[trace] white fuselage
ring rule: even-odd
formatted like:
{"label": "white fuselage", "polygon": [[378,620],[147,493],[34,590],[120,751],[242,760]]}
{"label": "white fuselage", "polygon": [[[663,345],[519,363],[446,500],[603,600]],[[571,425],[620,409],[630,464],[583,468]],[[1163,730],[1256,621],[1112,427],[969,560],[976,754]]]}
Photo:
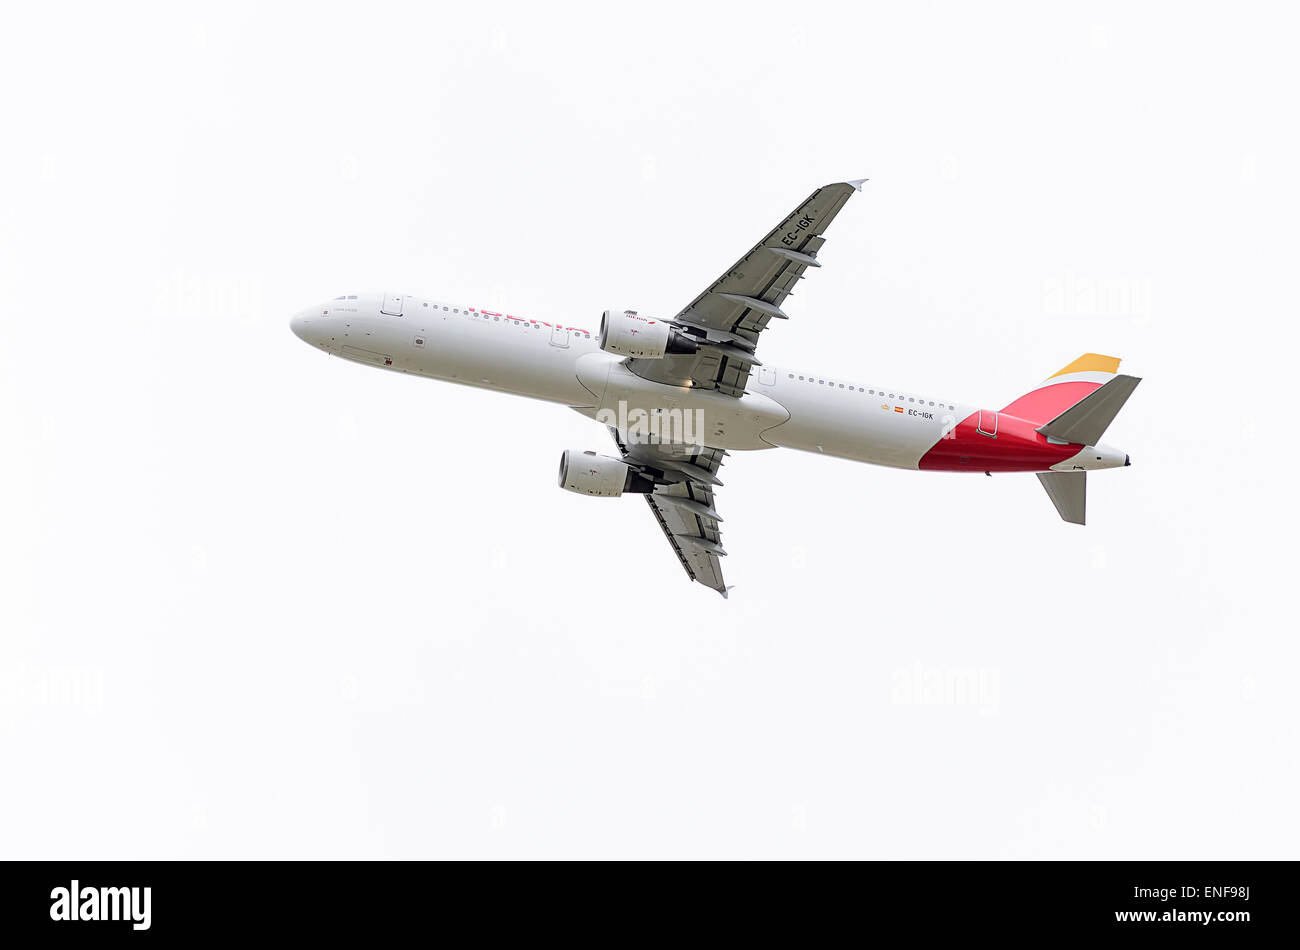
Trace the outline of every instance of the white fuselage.
{"label": "white fuselage", "polygon": [[[563,326],[497,312],[423,299],[372,294],[341,297],[300,313],[291,322],[296,335],[333,355],[381,368],[502,391],[566,405],[590,417],[608,423],[674,414],[693,421],[696,442],[717,448],[743,450],[787,447],[892,467],[916,469],[928,450],[978,408],[920,392],[775,366],[754,367],[743,396],[737,398],[711,390],[666,385],[632,374],[620,357],[602,351],[590,327]],[[1123,464],[1123,454],[1090,452],[1073,467],[1100,468]]]}

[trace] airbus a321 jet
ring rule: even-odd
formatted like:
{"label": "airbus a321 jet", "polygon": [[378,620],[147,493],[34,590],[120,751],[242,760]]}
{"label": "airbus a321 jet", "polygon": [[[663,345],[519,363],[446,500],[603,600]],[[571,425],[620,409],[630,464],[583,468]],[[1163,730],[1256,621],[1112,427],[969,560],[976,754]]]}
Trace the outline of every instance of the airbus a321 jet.
{"label": "airbus a321 jet", "polygon": [[[723,594],[721,518],[717,509],[718,472],[729,451],[791,448],[896,468],[979,473],[1033,472],[1066,522],[1084,524],[1087,471],[1130,465],[1126,453],[1100,443],[1104,432],[1140,380],[1117,372],[1120,359],[1086,353],[1002,409],[984,409],[908,387],[882,385],[862,377],[820,374],[761,362],[757,355],[760,338],[772,322],[789,318],[781,306],[808,269],[817,267],[827,227],[861,185],[862,179],[820,187],[674,317],[665,319],[620,309],[604,311],[597,330],[395,293],[344,295],[301,311],[290,322],[296,336],[330,354],[383,369],[523,395],[564,405],[609,426],[617,451],[611,455],[570,448],[560,456],[559,486],[594,497],[641,493],[689,578]],[[665,254],[684,251],[665,242]]]}

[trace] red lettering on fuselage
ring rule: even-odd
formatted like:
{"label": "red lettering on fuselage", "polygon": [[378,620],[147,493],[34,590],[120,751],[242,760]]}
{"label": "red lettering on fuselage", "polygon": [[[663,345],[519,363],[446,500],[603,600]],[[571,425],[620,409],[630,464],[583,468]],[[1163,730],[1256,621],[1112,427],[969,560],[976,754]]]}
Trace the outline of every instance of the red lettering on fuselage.
{"label": "red lettering on fuselage", "polygon": [[584,328],[573,326],[554,325],[549,322],[486,310],[466,307],[466,312],[479,314],[485,316],[499,317],[519,323],[526,323],[582,333],[590,335],[588,331]]}

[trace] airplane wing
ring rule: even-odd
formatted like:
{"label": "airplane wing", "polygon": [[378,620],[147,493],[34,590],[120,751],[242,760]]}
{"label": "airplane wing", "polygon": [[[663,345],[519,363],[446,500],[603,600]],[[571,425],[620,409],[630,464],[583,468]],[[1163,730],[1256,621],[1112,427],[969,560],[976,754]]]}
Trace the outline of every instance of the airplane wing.
{"label": "airplane wing", "polygon": [[727,554],[722,548],[719,526],[721,519],[714,508],[713,488],[722,486],[716,476],[726,452],[721,449],[675,444],[626,444],[616,428],[609,429],[626,463],[637,467],[648,467],[671,482],[656,485],[654,491],[644,496],[689,578],[728,597],[719,558]]}
{"label": "airplane wing", "polygon": [[824,230],[855,191],[861,190],[864,179],[827,185],[816,190],[746,254],[676,316],[674,323],[708,344],[692,354],[671,354],[661,359],[628,359],[628,368],[644,378],[672,385],[715,389],[737,398],[744,393],[751,367],[762,364],[753,356],[759,336],[772,319],[787,319],[780,306],[808,267],[820,267],[815,255],[824,243]]}
{"label": "airplane wing", "polygon": [[[694,354],[670,354],[660,359],[628,358],[627,367],[644,378],[671,385],[713,389],[735,397],[743,395],[752,366],[761,365],[754,355],[759,336],[772,319],[787,319],[780,306],[808,267],[821,267],[816,256],[824,242],[823,233],[852,194],[861,189],[864,179],[827,185],[816,190],[747,253],[670,321],[702,343]],[[721,485],[716,476],[726,452],[720,449],[672,444],[628,444],[610,428],[625,462],[655,475],[656,488],[645,496],[668,540],[690,578],[727,596],[719,559],[727,554],[721,546],[720,519],[714,507],[714,488]]]}

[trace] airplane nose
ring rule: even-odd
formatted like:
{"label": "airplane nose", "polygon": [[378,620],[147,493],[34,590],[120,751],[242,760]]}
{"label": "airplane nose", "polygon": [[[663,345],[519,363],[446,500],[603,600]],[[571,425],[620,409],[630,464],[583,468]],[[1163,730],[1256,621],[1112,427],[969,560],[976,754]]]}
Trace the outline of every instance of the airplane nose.
{"label": "airplane nose", "polygon": [[289,325],[293,333],[304,342],[327,353],[333,352],[330,306],[326,304],[307,308],[296,313],[290,318]]}

